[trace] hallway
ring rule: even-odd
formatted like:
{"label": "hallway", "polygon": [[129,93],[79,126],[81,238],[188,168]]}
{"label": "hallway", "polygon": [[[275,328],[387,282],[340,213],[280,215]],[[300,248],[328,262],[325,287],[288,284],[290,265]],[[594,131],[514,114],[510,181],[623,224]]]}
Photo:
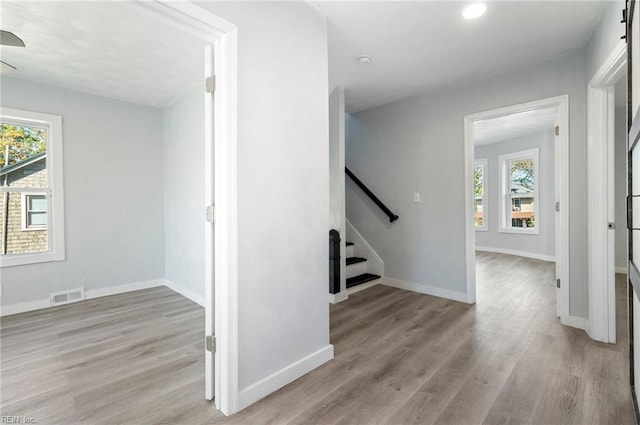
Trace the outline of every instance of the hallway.
{"label": "hallway", "polygon": [[[163,288],[130,293],[124,306],[122,296],[98,299],[42,312],[18,315],[2,319],[2,413],[36,417],[39,423],[144,423],[321,424],[345,423],[362,424],[503,424],[526,423],[549,424],[633,424],[633,414],[627,382],[625,278],[618,274],[618,345],[595,343],[581,330],[562,326],[556,317],[553,263],[497,254],[478,253],[478,304],[474,306],[379,285],[351,296],[347,302],[331,306],[331,342],[335,345],[336,358],[232,417],[224,417],[203,399],[202,362],[202,308]],[[54,333],[59,342],[42,346],[39,342]],[[145,343],[128,340],[129,335],[144,335]],[[67,408],[57,407],[60,399]]]}
{"label": "hallway", "polygon": [[581,330],[562,326],[555,316],[554,268],[552,263],[499,254],[477,253],[478,304],[474,306],[379,285],[350,297],[348,301],[331,307],[331,341],[335,346],[336,356],[334,360],[259,402],[232,418],[232,423],[321,424],[344,423],[369,424],[480,424],[536,423],[541,424],[633,424],[633,413],[626,379],[627,361],[625,278],[618,274],[618,345],[595,343]]}

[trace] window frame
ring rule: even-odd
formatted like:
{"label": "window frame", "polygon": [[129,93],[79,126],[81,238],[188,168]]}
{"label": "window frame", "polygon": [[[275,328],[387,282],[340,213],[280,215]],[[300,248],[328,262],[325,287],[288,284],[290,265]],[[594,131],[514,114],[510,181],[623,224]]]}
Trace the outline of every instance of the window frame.
{"label": "window frame", "polygon": [[[482,199],[483,211],[483,226],[477,226],[474,218],[474,225],[475,231],[488,231],[488,192],[487,190],[488,186],[487,182],[488,170],[488,158],[479,158],[474,160],[474,175],[475,173],[475,169],[478,165],[482,165],[482,190],[483,196],[479,199]],[[474,192],[474,205],[478,197],[476,197]],[[475,214],[475,207],[474,209],[474,216]]]}
{"label": "window frame", "polygon": [[[534,148],[506,154],[499,156],[499,162],[501,189],[500,223],[499,232],[506,233],[536,235],[540,235],[540,217],[539,213],[540,209],[539,182],[539,148]],[[534,181],[534,187],[532,195],[534,202],[534,214],[535,226],[530,228],[513,227],[512,223],[511,212],[512,203],[510,165],[513,161],[522,160],[533,159]]]}
{"label": "window frame", "polygon": [[[0,268],[47,262],[65,260],[65,234],[64,211],[63,156],[62,117],[58,115],[47,114],[4,107],[0,107],[0,123],[47,128],[48,132],[46,151],[47,188],[34,188],[10,187],[0,186],[0,195],[7,193],[20,193],[23,200],[25,195],[45,195],[47,200],[47,226],[48,250],[42,252],[0,255]],[[32,228],[28,230],[45,230]]]}
{"label": "window frame", "polygon": [[29,225],[29,214],[34,213],[43,213],[48,214],[49,207],[47,203],[47,209],[43,210],[29,210],[29,198],[38,196],[42,196],[46,201],[48,201],[46,194],[39,193],[25,192],[21,192],[21,231],[46,231],[48,228],[48,221],[43,225]]}

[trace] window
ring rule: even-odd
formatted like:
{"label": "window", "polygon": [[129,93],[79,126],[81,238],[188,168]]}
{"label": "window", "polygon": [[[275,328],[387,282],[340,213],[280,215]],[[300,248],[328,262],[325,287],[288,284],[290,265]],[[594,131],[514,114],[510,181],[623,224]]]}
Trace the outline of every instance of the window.
{"label": "window", "polygon": [[45,195],[37,194],[32,194],[22,193],[22,204],[23,208],[22,213],[22,231],[35,230],[43,230],[47,228],[47,201]]}
{"label": "window", "polygon": [[501,223],[500,232],[535,234],[539,234],[538,205],[538,163],[539,151],[538,148],[500,156],[499,158],[502,187]]}
{"label": "window", "polygon": [[475,229],[478,231],[488,231],[487,212],[487,193],[486,189],[487,169],[487,159],[476,159],[474,166],[474,215]]}
{"label": "window", "polygon": [[64,260],[65,251],[64,242],[64,210],[62,179],[62,138],[61,117],[52,115],[16,110],[8,108],[0,108],[0,266],[5,267],[43,262]]}

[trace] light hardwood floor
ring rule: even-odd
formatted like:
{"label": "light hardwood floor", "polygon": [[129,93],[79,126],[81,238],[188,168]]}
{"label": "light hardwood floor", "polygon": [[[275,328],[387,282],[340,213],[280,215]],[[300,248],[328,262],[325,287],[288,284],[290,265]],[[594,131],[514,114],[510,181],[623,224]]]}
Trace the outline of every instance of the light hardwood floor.
{"label": "light hardwood floor", "polygon": [[331,307],[331,339],[337,358],[230,418],[220,415],[211,404],[203,400],[203,309],[165,288],[150,289],[2,319],[0,331],[1,379],[0,403],[2,415],[22,415],[35,418],[38,424],[198,424],[202,423],[259,424],[520,424],[633,424],[633,414],[627,383],[625,279],[618,276],[618,345],[593,343],[583,331],[560,325],[555,315],[554,265],[545,262],[497,254],[478,253],[478,303],[473,306],[379,285],[351,296],[348,301]]}

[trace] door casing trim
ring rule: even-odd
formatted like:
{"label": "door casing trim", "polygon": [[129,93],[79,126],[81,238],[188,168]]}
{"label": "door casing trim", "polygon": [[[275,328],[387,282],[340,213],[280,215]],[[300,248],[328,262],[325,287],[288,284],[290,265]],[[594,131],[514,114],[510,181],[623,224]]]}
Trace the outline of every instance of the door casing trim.
{"label": "door casing trim", "polygon": [[476,302],[475,239],[473,200],[474,133],[473,126],[474,122],[527,111],[544,108],[557,108],[558,125],[560,129],[555,150],[555,200],[560,203],[560,211],[556,215],[556,275],[563,283],[558,291],[557,302],[557,312],[563,324],[572,326],[574,322],[570,320],[569,297],[570,274],[569,265],[569,124],[569,95],[563,95],[555,97],[548,98],[472,114],[464,117],[465,193],[466,277],[466,286],[467,302],[472,304]]}
{"label": "door casing trim", "polygon": [[621,40],[600,67],[588,84],[587,95],[588,122],[587,127],[587,203],[588,277],[587,281],[588,291],[588,316],[585,330],[590,337],[598,342],[616,343],[615,264],[615,230],[608,229],[608,223],[615,222],[615,95],[614,85],[624,76],[627,59],[626,43]]}

